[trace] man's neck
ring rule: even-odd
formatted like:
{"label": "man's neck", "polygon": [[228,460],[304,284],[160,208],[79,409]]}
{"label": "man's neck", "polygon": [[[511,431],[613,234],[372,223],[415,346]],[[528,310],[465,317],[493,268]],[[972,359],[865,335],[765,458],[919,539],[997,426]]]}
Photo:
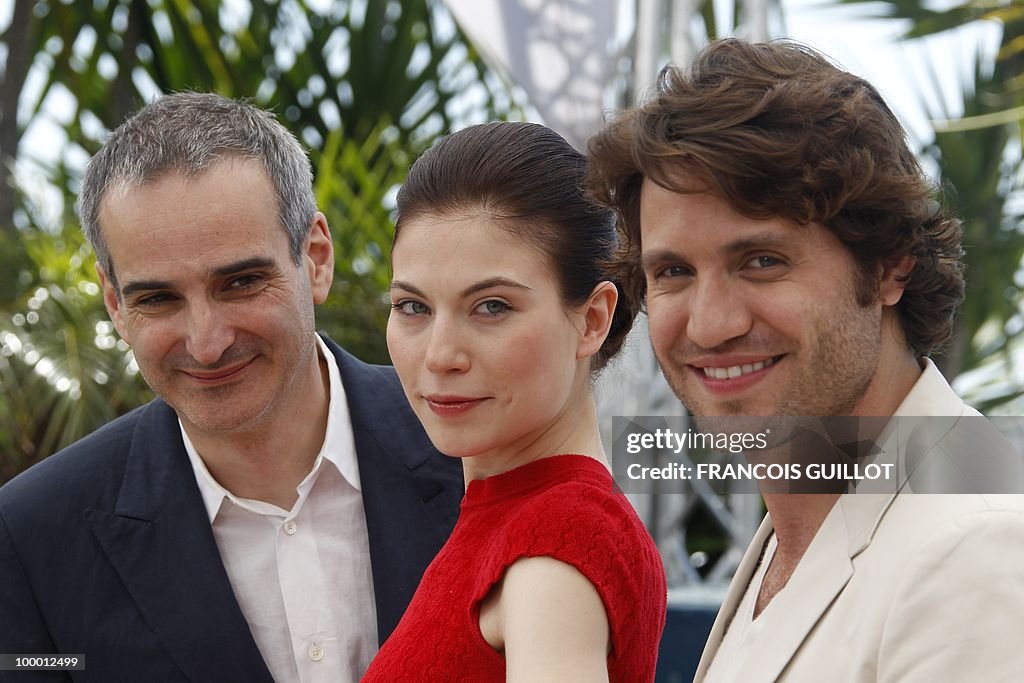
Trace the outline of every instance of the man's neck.
{"label": "man's neck", "polygon": [[318,347],[315,366],[305,379],[294,386],[289,403],[276,405],[273,419],[264,421],[249,431],[225,433],[209,433],[183,421],[185,430],[210,473],[220,485],[237,497],[267,502],[289,511],[298,498],[297,487],[310,472],[323,445],[328,418],[330,389],[327,362],[320,356]]}
{"label": "man's neck", "polygon": [[755,604],[755,617],[764,609],[789,580],[821,526],[839,498],[840,494],[797,494],[775,493],[763,495],[771,519],[777,543],[776,550],[761,585]]}
{"label": "man's neck", "polygon": [[[840,497],[840,493],[797,494],[762,491],[764,501],[772,522],[777,542],[776,552],[765,576],[755,607],[755,615],[759,613],[787,583],[828,515]],[[892,416],[923,373],[919,361],[910,349],[900,345],[890,345],[882,354],[880,368],[862,400],[852,411],[852,415],[869,416]]]}
{"label": "man's neck", "polygon": [[772,525],[777,538],[776,556],[783,560],[783,564],[797,564],[841,494],[834,493],[807,494],[770,493],[764,495],[765,504],[772,521]]}
{"label": "man's neck", "polygon": [[882,328],[883,338],[889,339],[891,343],[883,343],[878,364],[871,381],[861,398],[851,410],[850,415],[857,416],[892,416],[909,393],[923,372],[922,360],[903,341],[903,332],[896,323],[890,322]]}

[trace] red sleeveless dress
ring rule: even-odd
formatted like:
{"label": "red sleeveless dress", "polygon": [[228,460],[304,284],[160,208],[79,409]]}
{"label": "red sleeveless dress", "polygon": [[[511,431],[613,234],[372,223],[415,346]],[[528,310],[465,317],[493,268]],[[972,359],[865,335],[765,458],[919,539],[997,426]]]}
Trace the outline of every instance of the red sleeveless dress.
{"label": "red sleeveless dress", "polygon": [[370,666],[362,683],[493,683],[506,681],[504,657],[489,646],[479,631],[478,612],[481,601],[517,559],[538,556],[551,557],[574,566],[595,586],[605,606],[612,644],[608,665],[610,683],[653,683],[660,639],[666,616],[666,584],[662,563],[653,541],[623,494],[618,492],[607,469],[597,460],[581,455],[560,455],[540,460],[483,480],[470,482],[457,523],[448,542],[427,569],[407,611]]}

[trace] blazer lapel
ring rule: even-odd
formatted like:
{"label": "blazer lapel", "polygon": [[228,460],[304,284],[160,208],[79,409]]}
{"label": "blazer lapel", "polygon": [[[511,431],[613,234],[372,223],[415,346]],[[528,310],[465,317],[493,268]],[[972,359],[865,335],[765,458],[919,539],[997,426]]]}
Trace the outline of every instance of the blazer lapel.
{"label": "blazer lapel", "polygon": [[702,653],[693,683],[700,683],[705,677],[711,662],[715,656],[757,566],[764,547],[773,530],[770,516],[765,516],[744,554],[731,581],[723,603],[716,617]]}
{"label": "blazer lapel", "polygon": [[[759,618],[768,620],[764,625],[764,633],[747,655],[737,680],[754,682],[763,681],[777,681],[802,644],[854,575],[853,559],[869,545],[874,533],[895,497],[892,493],[883,495],[871,494],[842,495],[825,520],[788,583]],[[695,681],[703,679],[754,572],[763,546],[772,530],[770,519],[766,517],[742,561],[713,629],[699,666]]]}
{"label": "blazer lapel", "polygon": [[[930,454],[956,423],[956,418],[942,421],[934,416],[962,416],[965,412],[964,404],[947,385],[932,362],[926,359],[924,373],[895,413],[897,420],[889,423],[878,440],[879,452],[874,462],[892,462],[898,469],[897,481],[865,480],[855,487],[856,494],[842,495],[822,525],[784,590],[779,593],[761,617],[773,612],[781,617],[763,635],[749,654],[737,679],[743,681],[776,681],[819,621],[853,576],[853,559],[870,545],[875,532],[903,486],[910,480],[924,455]],[[695,683],[702,681],[720,646],[726,630],[746,590],[765,542],[772,530],[770,518],[766,517],[741,561],[710,635],[695,676]],[[920,414],[931,417],[912,419]]]}
{"label": "blazer lapel", "polygon": [[408,405],[393,368],[363,364],[326,338],[327,344],[337,359],[348,402],[354,437],[368,533],[377,615],[378,636],[380,644],[390,635],[406,608],[427,566],[447,539],[455,523],[464,489],[461,465],[457,459],[445,457],[434,449]]}
{"label": "blazer lapel", "polygon": [[847,526],[841,505],[838,501],[819,530],[784,589],[776,595],[769,606],[758,618],[771,620],[764,624],[763,637],[759,638],[746,659],[738,677],[742,681],[776,681],[780,675],[818,621],[849,581],[853,571],[849,550]]}
{"label": "blazer lapel", "polygon": [[273,683],[236,600],[213,537],[211,527],[182,442],[175,413],[159,399],[148,406],[135,431],[120,493],[114,511],[87,510],[94,534],[139,609],[176,664],[191,681],[240,680]]}

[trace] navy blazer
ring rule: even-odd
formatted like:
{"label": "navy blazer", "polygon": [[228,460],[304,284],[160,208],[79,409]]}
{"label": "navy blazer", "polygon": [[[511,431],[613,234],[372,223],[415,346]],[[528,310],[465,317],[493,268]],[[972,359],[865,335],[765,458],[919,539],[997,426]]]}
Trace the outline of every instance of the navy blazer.
{"label": "navy blazer", "polygon": [[[181,437],[176,413],[159,398],[114,421],[16,477],[0,489],[0,654],[85,654],[86,671],[70,673],[73,680],[106,683],[148,681],[273,682],[230,586]],[[326,340],[337,359],[350,410],[367,524],[380,642],[390,634],[405,609],[425,569],[445,541],[456,520],[464,486],[459,461],[434,450],[406,401],[392,368],[364,364]],[[68,673],[0,672],[0,681],[68,680]]]}

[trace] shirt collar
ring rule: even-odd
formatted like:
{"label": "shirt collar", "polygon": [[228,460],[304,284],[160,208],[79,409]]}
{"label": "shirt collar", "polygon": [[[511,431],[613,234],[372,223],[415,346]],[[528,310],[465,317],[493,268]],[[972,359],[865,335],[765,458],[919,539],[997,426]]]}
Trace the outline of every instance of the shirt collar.
{"label": "shirt collar", "polygon": [[358,491],[362,491],[347,397],[336,358],[321,337],[317,334],[317,341],[321,356],[325,359],[328,367],[330,396],[328,419],[324,442],[318,461],[321,456],[333,463],[349,484]]}
{"label": "shirt collar", "polygon": [[[301,501],[308,495],[325,460],[334,465],[345,480],[359,492],[361,487],[347,400],[336,357],[317,334],[317,345],[319,357],[325,360],[328,369],[329,393],[328,419],[323,444],[309,475],[297,487]],[[187,454],[210,521],[213,522],[225,498],[245,507],[250,507],[217,482],[194,447],[179,418],[179,426],[185,449]],[[262,507],[268,504],[253,501]]]}
{"label": "shirt collar", "polygon": [[958,416],[964,411],[964,403],[952,390],[933,361],[929,358],[923,358],[923,370],[920,376],[894,413],[894,417],[943,416]]}

